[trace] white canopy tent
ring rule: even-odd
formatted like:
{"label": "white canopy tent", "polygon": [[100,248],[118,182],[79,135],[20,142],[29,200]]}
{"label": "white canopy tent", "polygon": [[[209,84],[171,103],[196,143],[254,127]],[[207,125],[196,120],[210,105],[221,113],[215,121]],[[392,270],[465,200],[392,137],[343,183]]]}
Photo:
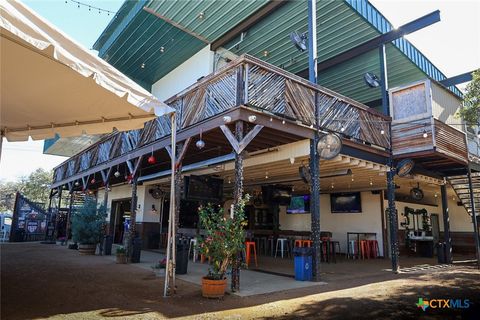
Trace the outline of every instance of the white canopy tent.
{"label": "white canopy tent", "polygon": [[[1,156],[1,142],[5,136],[8,141],[25,141],[30,137],[35,140],[52,138],[57,134],[61,137],[78,136],[82,134],[98,134],[111,132],[115,128],[120,131],[142,128],[145,122],[157,116],[170,115],[172,128],[171,143],[174,156],[176,140],[175,110],[157,100],[154,96],[106,62],[91,53],[20,2],[13,0],[0,0],[0,158]],[[175,252],[174,248],[175,230],[173,226],[175,211],[174,179],[175,167],[175,158],[173,155],[170,201],[169,250],[169,274],[173,274],[173,286],[175,279]],[[166,284],[171,281],[167,278]]]}
{"label": "white canopy tent", "polygon": [[114,127],[120,131],[141,128],[146,121],[154,117],[172,113],[174,110],[158,100],[154,96],[103,60],[94,55],[36,14],[20,2],[9,0],[0,2],[1,106],[1,131],[8,141],[26,141],[30,135],[33,139],[53,138],[56,133],[63,137],[77,136],[83,133],[96,134],[111,132]]}

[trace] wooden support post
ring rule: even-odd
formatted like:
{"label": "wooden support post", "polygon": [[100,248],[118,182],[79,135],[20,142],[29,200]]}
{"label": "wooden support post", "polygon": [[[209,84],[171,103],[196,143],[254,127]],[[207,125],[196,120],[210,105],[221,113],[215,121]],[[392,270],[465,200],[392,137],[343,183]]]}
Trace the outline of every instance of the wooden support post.
{"label": "wooden support post", "polygon": [[446,183],[446,179],[444,179],[444,183],[441,186],[441,193],[442,205],[443,215],[444,233],[445,251],[446,249],[445,256],[446,260],[448,264],[452,263],[452,247],[451,242],[450,227],[449,210],[448,205]]}
{"label": "wooden support post", "polygon": [[[234,211],[238,210],[241,201],[243,197],[243,191],[244,193],[243,184],[243,160],[244,156],[243,151],[235,152],[235,171],[234,188],[233,201]],[[231,290],[234,292],[240,290],[240,262],[239,255],[242,253],[238,253],[237,260],[234,261],[232,267]],[[237,121],[235,125],[235,141],[243,141],[244,123],[241,121]],[[234,216],[234,220],[238,217]]]}

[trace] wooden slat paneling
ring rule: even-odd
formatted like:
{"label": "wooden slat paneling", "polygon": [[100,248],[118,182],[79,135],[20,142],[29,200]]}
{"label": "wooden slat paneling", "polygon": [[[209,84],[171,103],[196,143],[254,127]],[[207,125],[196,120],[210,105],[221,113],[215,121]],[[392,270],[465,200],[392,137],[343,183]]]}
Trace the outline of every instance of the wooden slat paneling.
{"label": "wooden slat paneling", "polygon": [[[434,150],[434,145],[432,133],[431,119],[420,119],[422,120],[417,120],[407,123],[400,123],[392,124],[392,138],[393,154],[397,155],[428,150]],[[427,132],[427,138],[423,138],[424,130]]]}
{"label": "wooden slat paneling", "polygon": [[434,121],[435,125],[435,134],[436,150],[450,157],[461,161],[467,164],[468,160],[468,146],[467,146],[465,134],[448,125],[447,125],[440,121],[435,119]]}

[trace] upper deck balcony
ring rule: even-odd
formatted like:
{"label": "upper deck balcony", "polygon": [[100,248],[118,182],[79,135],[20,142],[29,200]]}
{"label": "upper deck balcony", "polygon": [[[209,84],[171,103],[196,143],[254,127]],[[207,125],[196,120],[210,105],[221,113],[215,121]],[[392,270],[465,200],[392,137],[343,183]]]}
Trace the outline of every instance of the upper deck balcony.
{"label": "upper deck balcony", "polygon": [[[446,171],[460,167],[464,167],[468,164],[469,152],[466,135],[461,124],[461,120],[454,117],[455,112],[461,104],[461,101],[435,83],[427,80],[390,90],[390,109],[392,116],[392,146],[394,158],[413,158],[425,168],[438,171]],[[451,125],[446,124],[445,122],[451,123]]]}
{"label": "upper deck balcony", "polygon": [[[209,131],[217,129],[226,115],[248,122],[248,115],[257,114],[258,122],[265,118],[264,126],[271,131],[268,137],[259,137],[261,142],[256,148],[261,149],[313,136],[315,119],[314,104],[317,96],[319,130],[339,133],[347,146],[369,151],[386,153],[390,148],[389,126],[390,118],[364,105],[322,87],[313,84],[301,78],[246,54],[214,73],[201,79],[190,87],[165,102],[177,110],[177,126],[179,142]],[[120,164],[139,155],[148,154],[169,143],[170,125],[168,118],[161,117],[146,123],[144,129],[114,133],[69,159],[55,169],[53,187],[76,180],[95,172]],[[286,125],[274,127],[275,122]]]}

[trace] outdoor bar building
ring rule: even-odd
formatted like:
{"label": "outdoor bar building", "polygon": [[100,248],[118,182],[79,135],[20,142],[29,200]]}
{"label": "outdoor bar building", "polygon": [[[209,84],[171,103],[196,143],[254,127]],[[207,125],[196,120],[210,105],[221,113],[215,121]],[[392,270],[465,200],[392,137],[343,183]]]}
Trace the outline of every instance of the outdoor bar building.
{"label": "outdoor bar building", "polygon": [[[73,139],[59,137],[45,142],[44,153],[71,156],[54,170],[50,211],[56,214],[57,224],[68,223],[68,215],[88,192],[108,207],[108,233],[115,243],[123,243],[126,223],[135,223],[144,249],[164,249],[168,222],[171,158],[175,161],[179,234],[191,237],[201,233],[197,211],[199,204],[210,202],[221,204],[227,211],[232,204],[234,190],[242,189],[252,197],[246,208],[248,220],[247,235],[257,240],[257,254],[282,255],[282,239],[286,239],[284,251],[298,240],[310,240],[314,226],[310,212],[319,198],[320,236],[332,242],[337,254],[362,256],[363,250],[355,240],[376,240],[378,257],[392,257],[391,234],[399,245],[400,255],[415,254],[430,256],[437,242],[446,242],[447,262],[450,248],[454,255],[478,254],[478,222],[473,218],[480,205],[480,149],[477,128],[465,125],[453,115],[462,105],[462,93],[426,57],[396,31],[414,32],[439,20],[437,12],[396,29],[366,0],[317,2],[318,86],[304,79],[308,72],[308,54],[295,47],[293,39],[301,50],[307,28],[307,1],[208,1],[126,1],[94,45],[99,55],[177,111],[177,153],[172,155],[170,140],[171,129],[168,118],[160,117],[146,123],[143,129],[98,136],[84,136]],[[317,133],[320,137],[320,195],[311,194],[310,183],[316,174],[311,168],[312,140]],[[397,213],[390,215],[387,190],[390,170],[395,173],[390,190]]]}

